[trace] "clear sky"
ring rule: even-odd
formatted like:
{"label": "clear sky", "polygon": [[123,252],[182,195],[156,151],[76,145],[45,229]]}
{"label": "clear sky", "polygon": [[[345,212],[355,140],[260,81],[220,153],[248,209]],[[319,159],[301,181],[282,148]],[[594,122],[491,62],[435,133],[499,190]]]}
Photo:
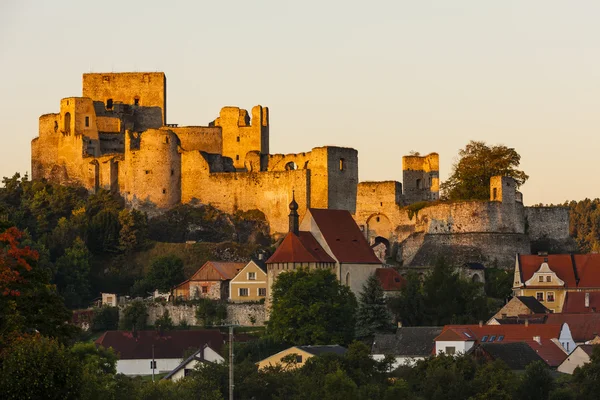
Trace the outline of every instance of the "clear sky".
{"label": "clear sky", "polygon": [[600,145],[600,2],[596,0],[560,1],[553,0],[321,1],[252,0],[208,1],[60,1],[0,0],[0,176],[30,171],[30,140],[37,135],[39,115],[58,111],[60,98],[81,95],[81,74],[86,72],[165,71],[168,81],[168,123],[203,126],[214,119],[222,106],[233,105],[248,109],[257,104],[270,107],[271,153],[303,152],[322,145],[352,146],[359,151],[359,172],[361,180],[402,180],[401,157],[411,151],[440,153],[441,180],[446,178],[460,148],[472,139],[514,147],[522,155],[522,167],[531,178],[522,188],[526,204],[562,202],[566,200],[600,197],[599,151]]}

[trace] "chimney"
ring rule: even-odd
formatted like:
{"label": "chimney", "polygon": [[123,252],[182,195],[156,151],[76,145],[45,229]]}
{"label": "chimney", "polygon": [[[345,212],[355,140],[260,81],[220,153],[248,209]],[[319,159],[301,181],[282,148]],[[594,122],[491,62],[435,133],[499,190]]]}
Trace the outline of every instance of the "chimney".
{"label": "chimney", "polygon": [[529,325],[529,320],[527,319],[525,319],[524,323],[525,321],[525,327],[528,327]]}
{"label": "chimney", "polygon": [[585,293],[585,306],[586,308],[589,307],[590,293]]}
{"label": "chimney", "polygon": [[541,345],[541,337],[539,336],[533,336],[533,340],[537,342],[537,343]]}
{"label": "chimney", "polygon": [[290,210],[289,219],[289,232],[293,233],[297,235],[299,234],[299,216],[297,211],[298,209],[298,205],[296,201],[295,200],[295,191],[293,191],[293,197],[292,201],[289,205]]}
{"label": "chimney", "polygon": [[258,258],[259,260],[263,260],[264,258],[264,253],[261,252],[258,254]]}
{"label": "chimney", "polygon": [[479,322],[479,327],[482,327],[483,326],[483,322],[481,319]]}

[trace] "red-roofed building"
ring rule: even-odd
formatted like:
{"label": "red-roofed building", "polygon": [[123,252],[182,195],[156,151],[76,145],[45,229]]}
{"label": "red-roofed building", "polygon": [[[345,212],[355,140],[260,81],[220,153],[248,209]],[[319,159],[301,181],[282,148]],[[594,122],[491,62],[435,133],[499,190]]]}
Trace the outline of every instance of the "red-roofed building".
{"label": "red-roofed building", "polygon": [[567,292],[564,304],[562,310],[563,313],[581,313],[600,312],[600,292]]}
{"label": "red-roofed building", "polygon": [[471,350],[475,344],[484,343],[495,343],[499,344],[521,342],[527,343],[550,367],[557,367],[567,356],[566,347],[574,350],[575,344],[572,338],[567,324],[540,324],[528,325],[446,325],[442,332],[435,340],[435,353],[445,352],[447,354],[465,353]]}
{"label": "red-roofed building", "polygon": [[346,210],[320,209],[309,208],[300,224],[297,211],[298,205],[294,199],[290,205],[290,227],[289,231],[275,252],[267,261],[267,266],[269,281],[267,295],[269,300],[271,286],[279,273],[302,267],[313,269],[331,269],[342,283],[346,285],[357,295],[362,289],[362,285],[368,277],[381,267],[382,263],[376,256],[350,213]]}
{"label": "red-roofed building", "polygon": [[174,292],[174,296],[185,300],[202,297],[218,300],[227,300],[229,297],[229,283],[238,273],[242,269],[246,266],[246,263],[207,261],[192,277],[175,287]]}
{"label": "red-roofed building", "polygon": [[600,292],[600,254],[578,255],[558,254],[556,255],[517,255],[514,276],[513,293],[518,296],[533,296],[552,312],[562,312],[567,294],[575,292]]}
{"label": "red-roofed building", "polygon": [[406,285],[406,279],[399,274],[395,269],[391,268],[377,268],[375,272],[376,277],[378,278],[384,291],[384,295],[387,297],[396,295],[400,293],[401,288]]}
{"label": "red-roofed building", "polygon": [[[556,313],[547,315],[546,324],[567,324],[570,328],[573,339],[577,344],[584,344],[600,336],[600,313],[576,314],[578,313]],[[574,348],[567,348],[566,351],[572,351]]]}

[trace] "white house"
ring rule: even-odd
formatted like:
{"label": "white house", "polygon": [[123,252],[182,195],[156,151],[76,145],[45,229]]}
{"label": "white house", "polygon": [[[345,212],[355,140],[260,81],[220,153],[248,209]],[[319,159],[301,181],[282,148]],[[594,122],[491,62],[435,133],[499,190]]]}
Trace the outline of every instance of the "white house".
{"label": "white house", "polygon": [[182,362],[167,375],[162,379],[177,381],[185,377],[195,368],[198,363],[220,363],[224,362],[224,358],[217,352],[207,345],[198,350]]}
{"label": "white house", "polygon": [[560,372],[568,374],[573,374],[575,368],[583,366],[585,364],[590,362],[590,357],[592,353],[594,345],[579,345],[559,366],[557,370]]}
{"label": "white house", "polygon": [[95,341],[96,345],[114,349],[119,358],[117,362],[117,373],[122,373],[126,375],[151,375],[154,369],[154,374],[166,373],[170,372],[179,366],[183,360],[183,355],[191,349],[197,350],[208,346],[218,354],[224,343],[223,335],[217,330],[175,330],[166,332],[150,331],[140,331],[136,332],[122,331],[108,331]]}

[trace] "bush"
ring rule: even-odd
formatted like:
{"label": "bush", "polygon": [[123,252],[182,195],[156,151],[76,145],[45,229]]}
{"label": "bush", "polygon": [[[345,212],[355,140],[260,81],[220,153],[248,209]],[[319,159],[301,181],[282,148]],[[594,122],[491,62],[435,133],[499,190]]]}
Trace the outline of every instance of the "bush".
{"label": "bush", "polygon": [[94,314],[92,324],[92,331],[98,332],[99,331],[115,330],[118,329],[119,321],[119,311],[118,307],[113,307],[105,305],[99,308],[94,309]]}
{"label": "bush", "polygon": [[124,314],[123,318],[120,322],[120,330],[131,330],[133,331],[142,330],[146,327],[147,316],[148,318],[147,307],[143,301],[135,300],[124,310]]}
{"label": "bush", "polygon": [[204,326],[209,326],[222,324],[227,317],[227,309],[226,304],[213,300],[202,298],[201,300],[200,298],[196,307],[196,317],[200,324]]}

